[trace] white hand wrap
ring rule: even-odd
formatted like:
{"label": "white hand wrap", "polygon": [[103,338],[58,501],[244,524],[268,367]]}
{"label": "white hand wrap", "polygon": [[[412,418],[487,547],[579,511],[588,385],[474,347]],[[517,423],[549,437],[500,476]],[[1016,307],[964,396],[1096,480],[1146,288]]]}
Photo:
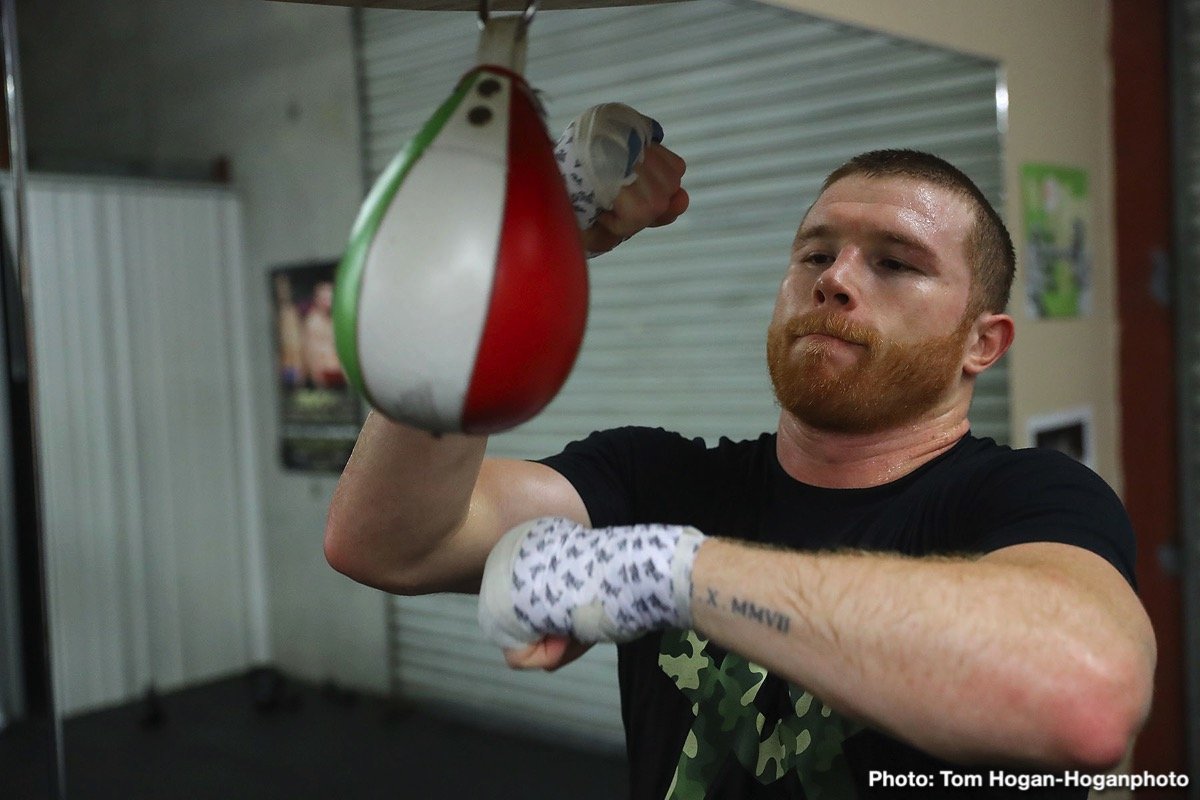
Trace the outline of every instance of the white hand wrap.
{"label": "white hand wrap", "polygon": [[589,529],[565,518],[549,517],[526,522],[510,530],[496,545],[486,563],[480,595],[479,618],[485,636],[505,648],[518,648],[548,635],[571,636],[582,642],[627,642],[651,630],[691,627],[691,575],[695,554],[705,537],[694,528],[674,525],[645,525]]}
{"label": "white hand wrap", "polygon": [[643,160],[646,145],[652,141],[661,142],[664,132],[659,123],[624,104],[607,103],[591,107],[569,124],[555,146],[555,155],[581,230],[590,228],[601,211],[611,208],[620,190],[635,181],[634,167]]}

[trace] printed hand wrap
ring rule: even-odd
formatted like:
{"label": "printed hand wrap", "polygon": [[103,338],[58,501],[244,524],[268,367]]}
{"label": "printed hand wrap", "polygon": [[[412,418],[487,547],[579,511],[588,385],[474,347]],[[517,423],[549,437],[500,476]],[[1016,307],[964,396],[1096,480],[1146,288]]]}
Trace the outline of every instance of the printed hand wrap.
{"label": "printed hand wrap", "polygon": [[658,122],[621,103],[605,103],[588,109],[570,123],[555,145],[554,153],[581,231],[590,228],[601,211],[611,209],[619,190],[637,180],[633,169],[643,160],[646,146],[651,142],[661,142],[664,134]]}
{"label": "printed hand wrap", "polygon": [[705,536],[691,527],[658,524],[590,529],[564,518],[548,517],[526,522],[509,531],[498,543],[487,560],[480,595],[479,621],[487,637],[502,647],[516,648],[549,635],[571,636],[582,642],[627,642],[651,630],[690,627],[691,572],[695,554]]}

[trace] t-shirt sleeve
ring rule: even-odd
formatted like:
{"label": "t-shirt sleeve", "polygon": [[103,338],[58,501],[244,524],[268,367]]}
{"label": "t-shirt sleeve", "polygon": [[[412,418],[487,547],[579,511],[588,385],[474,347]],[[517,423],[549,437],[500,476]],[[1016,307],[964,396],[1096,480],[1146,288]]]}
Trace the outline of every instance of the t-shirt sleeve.
{"label": "t-shirt sleeve", "polygon": [[666,499],[677,494],[671,490],[683,479],[679,465],[687,462],[688,455],[704,448],[703,440],[692,440],[660,428],[624,427],[592,433],[585,439],[569,443],[561,453],[539,460],[565,476],[580,495],[594,527],[655,522],[675,522]]}
{"label": "t-shirt sleeve", "polygon": [[1059,452],[1045,449],[1016,450],[1018,457],[989,472],[968,502],[969,528],[978,533],[970,548],[977,552],[990,552],[1016,544],[1045,541],[1075,545],[1096,553],[1108,561],[1134,586],[1135,536],[1128,516],[1120,500],[1107,483],[1084,465]]}

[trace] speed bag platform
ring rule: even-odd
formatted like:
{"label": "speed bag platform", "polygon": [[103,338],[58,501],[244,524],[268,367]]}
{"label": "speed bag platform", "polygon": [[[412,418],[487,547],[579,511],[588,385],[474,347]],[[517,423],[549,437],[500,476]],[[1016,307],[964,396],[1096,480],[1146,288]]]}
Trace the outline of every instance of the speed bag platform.
{"label": "speed bag platform", "polygon": [[466,73],[450,97],[382,173],[363,204],[337,275],[334,310],[337,351],[349,380],[377,410],[393,420],[433,432],[494,433],[514,427],[536,415],[553,399],[571,371],[583,338],[588,310],[587,266],[580,233],[536,96],[520,74],[487,64]]}

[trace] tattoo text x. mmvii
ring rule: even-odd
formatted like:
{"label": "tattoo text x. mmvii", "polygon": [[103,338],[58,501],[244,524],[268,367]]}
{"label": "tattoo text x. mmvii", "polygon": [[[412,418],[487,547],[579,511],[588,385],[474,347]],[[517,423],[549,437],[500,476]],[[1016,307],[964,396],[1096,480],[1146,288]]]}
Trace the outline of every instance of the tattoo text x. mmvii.
{"label": "tattoo text x. mmvii", "polygon": [[[754,602],[732,597],[728,608],[734,613],[772,628],[782,633],[787,633],[790,625],[790,617],[782,612],[758,606]],[[718,600],[718,591],[707,588],[707,602],[709,606],[720,608],[722,604]]]}

